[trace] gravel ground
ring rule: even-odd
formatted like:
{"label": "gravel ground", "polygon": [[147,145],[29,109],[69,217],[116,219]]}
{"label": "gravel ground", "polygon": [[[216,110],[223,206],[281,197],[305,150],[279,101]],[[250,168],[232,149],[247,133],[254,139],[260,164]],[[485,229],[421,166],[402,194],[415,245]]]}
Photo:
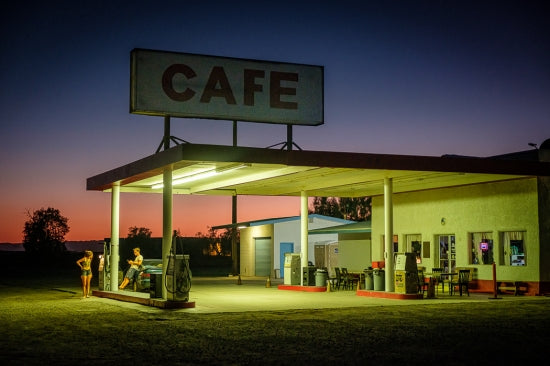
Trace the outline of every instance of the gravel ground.
{"label": "gravel ground", "polygon": [[8,365],[245,365],[333,364],[424,365],[439,364],[452,365],[501,364],[508,365],[543,361],[550,341],[550,298],[522,299],[515,301],[500,301],[330,309],[201,314],[192,314],[179,310],[164,310],[136,305],[130,311],[113,300],[94,298],[81,300],[78,292],[54,290],[70,281],[74,288],[74,278],[58,272],[30,279],[20,276],[5,276],[0,279],[0,323],[3,336],[0,342],[0,364]]}

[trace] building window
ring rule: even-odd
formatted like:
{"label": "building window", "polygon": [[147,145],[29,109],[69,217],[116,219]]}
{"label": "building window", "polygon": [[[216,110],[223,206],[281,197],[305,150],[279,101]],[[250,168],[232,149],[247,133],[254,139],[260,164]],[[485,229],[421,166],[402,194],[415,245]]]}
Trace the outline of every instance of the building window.
{"label": "building window", "polygon": [[456,258],[455,239],[455,235],[439,235],[437,241],[439,244],[438,250],[439,260],[439,267],[444,269],[444,272],[453,272],[456,268]]}
{"label": "building window", "polygon": [[471,250],[471,264],[491,264],[494,262],[493,243],[492,232],[476,232],[470,234],[470,241],[469,245]]}
{"label": "building window", "polygon": [[[393,253],[398,253],[399,251],[398,239],[398,235],[393,235]],[[382,235],[382,239],[381,243],[382,247],[382,252],[385,252],[385,235]]]}
{"label": "building window", "polygon": [[405,235],[406,246],[406,250],[407,252],[411,252],[415,254],[416,262],[417,264],[422,263],[422,252],[421,235],[419,234],[407,234],[409,235]]}
{"label": "building window", "polygon": [[502,239],[501,256],[504,260],[504,265],[517,266],[525,266],[526,264],[525,236],[525,232],[521,231],[512,231],[508,232],[502,232]]}

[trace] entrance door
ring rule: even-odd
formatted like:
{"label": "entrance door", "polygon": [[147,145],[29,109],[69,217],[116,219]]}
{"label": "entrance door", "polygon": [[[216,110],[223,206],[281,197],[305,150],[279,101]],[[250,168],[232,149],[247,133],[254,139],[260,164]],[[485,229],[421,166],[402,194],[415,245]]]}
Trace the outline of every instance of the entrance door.
{"label": "entrance door", "polygon": [[255,238],[255,276],[271,276],[271,238]]}
{"label": "entrance door", "polygon": [[280,277],[284,279],[284,271],[285,253],[293,253],[294,249],[294,243],[290,242],[281,242],[280,245]]}
{"label": "entrance door", "polygon": [[444,272],[454,272],[456,266],[455,235],[439,235],[438,237],[439,249],[438,247],[439,259],[439,267],[443,268]]}

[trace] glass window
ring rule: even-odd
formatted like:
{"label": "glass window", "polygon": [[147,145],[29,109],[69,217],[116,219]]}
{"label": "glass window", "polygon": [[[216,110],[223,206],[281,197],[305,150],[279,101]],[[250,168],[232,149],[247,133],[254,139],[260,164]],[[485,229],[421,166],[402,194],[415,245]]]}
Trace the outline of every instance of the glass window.
{"label": "glass window", "polygon": [[439,235],[438,238],[439,248],[438,246],[439,263],[439,267],[443,268],[444,272],[453,272],[456,268],[456,263],[455,240],[455,235]]}
{"label": "glass window", "polygon": [[[393,235],[393,251],[394,253],[398,253],[399,251],[398,239],[398,235]],[[385,249],[385,235],[382,235],[382,250],[384,253]]]}
{"label": "glass window", "polygon": [[422,252],[421,235],[419,234],[408,234],[406,235],[405,236],[406,246],[406,250],[407,252],[411,252],[415,254],[417,264],[418,263],[422,263]]}
{"label": "glass window", "polygon": [[470,239],[471,257],[470,264],[491,264],[494,262],[493,243],[492,232],[475,232],[470,234]]}
{"label": "glass window", "polygon": [[504,261],[505,265],[516,266],[525,266],[526,264],[525,236],[525,232],[521,231],[512,231],[508,232],[502,232],[502,241],[501,254]]}

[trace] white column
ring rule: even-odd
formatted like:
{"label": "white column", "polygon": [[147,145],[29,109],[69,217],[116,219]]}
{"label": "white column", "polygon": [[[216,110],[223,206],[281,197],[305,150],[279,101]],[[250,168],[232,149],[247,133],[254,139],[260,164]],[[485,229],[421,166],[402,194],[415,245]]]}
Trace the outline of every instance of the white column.
{"label": "white column", "polygon": [[164,285],[166,277],[166,271],[168,264],[168,257],[170,252],[172,240],[172,170],[170,166],[163,171],[163,229],[162,252],[163,273],[162,276],[162,296],[165,301],[168,295],[166,287]]}
{"label": "white column", "polygon": [[119,257],[119,227],[120,205],[120,187],[119,183],[115,183],[112,188],[111,201],[111,232],[110,265],[110,291],[118,291],[118,279]]}
{"label": "white column", "polygon": [[394,269],[393,236],[393,204],[392,200],[393,190],[393,185],[392,178],[384,178],[384,201],[385,235],[385,249],[384,253],[385,267],[385,292],[394,292]]}
{"label": "white column", "polygon": [[[309,266],[308,265],[308,197],[306,192],[302,191],[301,194],[301,263],[300,274],[304,266],[305,267]],[[303,286],[303,276],[301,275],[302,280],[301,281]]]}

